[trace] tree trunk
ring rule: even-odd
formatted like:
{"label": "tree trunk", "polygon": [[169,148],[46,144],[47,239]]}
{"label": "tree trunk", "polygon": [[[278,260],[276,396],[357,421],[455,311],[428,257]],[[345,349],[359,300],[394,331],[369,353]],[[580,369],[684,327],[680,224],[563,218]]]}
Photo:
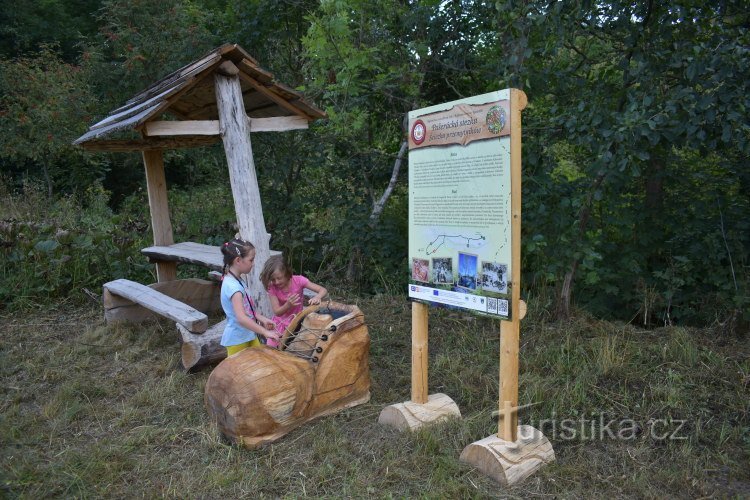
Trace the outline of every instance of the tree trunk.
{"label": "tree trunk", "polygon": [[215,87],[222,138],[228,165],[236,215],[240,236],[254,245],[256,250],[255,263],[249,280],[250,292],[257,303],[259,313],[270,317],[273,315],[269,299],[260,281],[259,276],[263,266],[270,256],[269,236],[266,230],[251,145],[249,123],[244,107],[241,88],[237,69],[231,62],[227,61],[222,64],[223,74],[215,73]]}
{"label": "tree trunk", "polygon": [[[556,315],[558,319],[568,319],[570,316],[570,306],[572,295],[572,289],[577,268],[580,262],[580,258],[574,258],[569,265],[569,269],[565,276],[558,298]],[[605,172],[600,171],[591,186],[585,202],[579,213],[578,238],[571,244],[575,246],[584,238],[591,212],[591,206],[595,192],[600,188],[606,176]]]}
{"label": "tree trunk", "polygon": [[408,148],[408,143],[405,139],[402,143],[392,170],[392,175],[388,185],[383,194],[378,201],[374,203],[372,212],[369,218],[369,223],[370,227],[374,227],[377,223],[388,199],[392,193],[397,181],[402,161],[405,154]]}

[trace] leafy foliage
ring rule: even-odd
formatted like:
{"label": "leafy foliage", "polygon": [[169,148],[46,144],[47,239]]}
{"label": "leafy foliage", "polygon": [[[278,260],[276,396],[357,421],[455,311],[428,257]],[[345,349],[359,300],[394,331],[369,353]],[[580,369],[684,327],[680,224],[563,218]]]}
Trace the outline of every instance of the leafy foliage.
{"label": "leafy foliage", "polygon": [[13,60],[0,59],[0,131],[0,161],[6,173],[13,173],[17,179],[30,175],[45,182],[51,196],[53,189],[70,192],[87,186],[103,178],[106,168],[105,162],[84,153],[70,144],[85,129],[97,100],[81,67],[66,63],[59,59],[52,46],[42,46],[38,55],[20,57]]}
{"label": "leafy foliage", "polygon": [[[19,34],[26,25],[28,36],[3,47],[0,108],[0,169],[16,191],[28,177],[44,179],[49,193],[79,193],[101,181],[118,218],[143,203],[140,155],[82,155],[67,144],[82,128],[166,74],[225,41],[241,43],[265,67],[326,109],[329,118],[303,132],[252,135],[266,222],[274,247],[290,256],[298,272],[319,272],[326,282],[349,276],[359,292],[401,292],[405,279],[407,195],[403,171],[380,219],[372,219],[374,204],[388,184],[404,134],[403,121],[408,110],[510,86],[525,89],[530,101],[524,115],[524,287],[537,297],[553,296],[562,315],[578,305],[601,315],[647,324],[720,322],[730,329],[750,321],[750,175],[744,163],[750,152],[748,14],[743,2],[728,0],[715,5],[700,1],[658,2],[434,1],[418,2],[342,0],[286,2],[223,0],[170,0],[165,3],[113,0],[80,4],[78,8],[49,0],[45,5],[62,15],[44,37],[32,22],[36,7],[26,6],[0,20],[0,31]],[[206,241],[220,240],[232,232],[231,204],[222,150],[218,147],[205,150],[169,152],[166,158],[174,225],[181,237]],[[84,18],[97,26],[97,36],[86,22],[75,36],[68,20]],[[211,198],[206,211],[192,210],[189,200]],[[43,243],[36,251],[61,252],[62,244]],[[39,45],[39,41],[59,41],[60,47]],[[36,49],[36,56],[22,56],[21,51]],[[76,65],[71,50],[80,50]]]}

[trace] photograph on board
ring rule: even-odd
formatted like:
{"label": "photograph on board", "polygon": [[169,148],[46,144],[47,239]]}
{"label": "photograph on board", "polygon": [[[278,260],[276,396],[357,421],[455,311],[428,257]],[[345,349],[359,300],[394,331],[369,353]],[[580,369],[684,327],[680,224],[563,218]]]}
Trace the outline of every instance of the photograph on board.
{"label": "photograph on board", "polygon": [[477,273],[478,255],[459,252],[458,255],[458,277],[457,286],[460,287],[473,290],[477,288]]}
{"label": "photograph on board", "polygon": [[508,294],[508,287],[507,283],[508,279],[508,265],[499,263],[483,261],[480,281],[481,287],[484,291],[494,292],[504,294]]}
{"label": "photograph on board", "polygon": [[412,279],[416,281],[427,283],[429,280],[429,261],[426,259],[412,258]]}
{"label": "photograph on board", "polygon": [[432,258],[432,281],[436,284],[454,284],[453,269],[453,262],[451,258],[447,257]]}

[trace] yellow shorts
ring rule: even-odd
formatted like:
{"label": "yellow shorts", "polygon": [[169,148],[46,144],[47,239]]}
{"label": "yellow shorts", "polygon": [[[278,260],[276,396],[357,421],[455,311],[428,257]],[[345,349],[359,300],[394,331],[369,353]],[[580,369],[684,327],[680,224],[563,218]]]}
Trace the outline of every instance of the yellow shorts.
{"label": "yellow shorts", "polygon": [[251,341],[246,342],[239,344],[231,346],[226,346],[227,355],[230,356],[243,350],[247,348],[258,347],[262,345],[257,337]]}

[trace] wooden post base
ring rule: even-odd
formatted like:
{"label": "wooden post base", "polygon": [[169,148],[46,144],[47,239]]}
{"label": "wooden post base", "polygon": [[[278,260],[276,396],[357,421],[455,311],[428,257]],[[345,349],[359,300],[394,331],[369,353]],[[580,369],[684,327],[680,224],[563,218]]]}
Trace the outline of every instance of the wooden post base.
{"label": "wooden post base", "polygon": [[461,414],[459,408],[449,396],[438,392],[437,394],[429,395],[427,403],[423,404],[414,403],[410,401],[402,403],[391,405],[383,409],[379,416],[378,423],[396,428],[401,431],[406,430],[414,431],[424,426],[439,420],[455,417],[460,418]]}
{"label": "wooden post base", "polygon": [[555,455],[551,444],[541,431],[527,425],[522,425],[517,427],[519,439],[515,442],[508,442],[494,435],[489,436],[465,447],[460,456],[460,461],[474,466],[503,486],[512,486],[522,481],[532,474],[542,466],[555,460]]}

